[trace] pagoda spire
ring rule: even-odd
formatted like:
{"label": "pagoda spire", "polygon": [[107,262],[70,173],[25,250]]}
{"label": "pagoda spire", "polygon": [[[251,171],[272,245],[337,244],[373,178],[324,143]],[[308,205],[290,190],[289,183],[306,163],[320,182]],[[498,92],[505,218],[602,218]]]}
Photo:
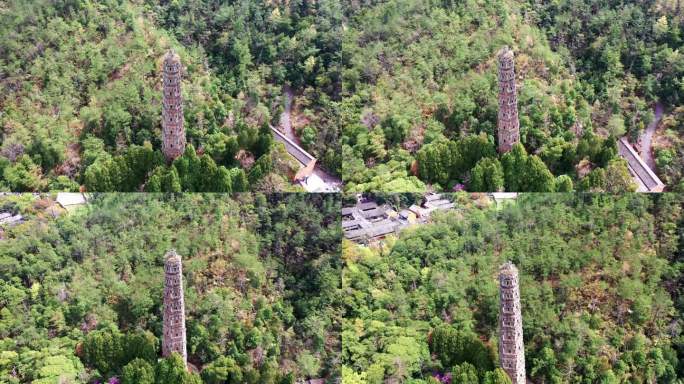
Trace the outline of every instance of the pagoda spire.
{"label": "pagoda spire", "polygon": [[163,295],[163,326],[162,355],[166,357],[175,352],[181,356],[185,365],[187,366],[186,337],[184,299],[184,294],[182,280],[182,266],[181,257],[177,254],[175,250],[170,250],[165,257],[165,281]]}
{"label": "pagoda spire", "polygon": [[498,138],[498,152],[503,153],[510,151],[515,144],[520,142],[519,123],[517,101],[516,81],[514,65],[514,53],[507,45],[499,51],[498,58],[498,74],[499,96],[499,104],[497,130]]}
{"label": "pagoda spire", "polygon": [[513,384],[525,384],[526,380],[522,322],[518,270],[514,264],[509,261],[502,265],[499,272],[500,307],[499,322],[499,353],[500,365],[509,376]]}
{"label": "pagoda spire", "polygon": [[185,149],[186,139],[184,125],[183,102],[181,91],[182,68],[180,57],[174,50],[169,50],[165,56],[163,66],[163,97],[162,120],[162,151],[168,162],[170,162],[182,155]]}

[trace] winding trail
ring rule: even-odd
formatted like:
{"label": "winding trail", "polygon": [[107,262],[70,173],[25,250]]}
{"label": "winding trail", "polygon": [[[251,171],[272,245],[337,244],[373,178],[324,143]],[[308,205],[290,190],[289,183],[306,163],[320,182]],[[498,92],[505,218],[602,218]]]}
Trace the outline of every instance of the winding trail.
{"label": "winding trail", "polygon": [[280,116],[279,126],[287,137],[296,143],[300,144],[299,140],[294,133],[291,122],[291,114],[293,94],[292,89],[288,86],[283,86],[284,99],[284,109]]}
{"label": "winding trail", "polygon": [[621,137],[618,141],[618,154],[627,161],[628,168],[637,186],[637,192],[662,192],[666,187],[654,172],[655,162],[652,155],[652,143],[653,137],[659,122],[663,115],[664,109],[661,103],[657,102],[654,108],[655,112],[655,117],[653,121],[639,138],[638,143],[639,153],[629,141],[627,136]]}
{"label": "winding trail", "polygon": [[656,164],[653,157],[652,140],[658,125],[664,114],[664,105],[659,101],[655,103],[654,111],[655,117],[642,134],[639,140],[639,154],[647,165],[652,169],[656,169]]}
{"label": "winding trail", "polygon": [[[288,86],[283,86],[284,102],[284,110],[280,116],[279,127],[286,137],[299,145],[301,145],[299,138],[295,134],[292,124],[291,114],[293,97],[294,97],[292,89]],[[324,184],[323,188],[316,188],[322,192],[336,192],[340,191],[342,182],[341,179],[323,170],[317,162],[311,176],[308,177],[313,180],[307,182],[313,182],[313,184]],[[320,183],[314,180],[316,178],[320,179]],[[303,185],[305,189],[308,187]]]}

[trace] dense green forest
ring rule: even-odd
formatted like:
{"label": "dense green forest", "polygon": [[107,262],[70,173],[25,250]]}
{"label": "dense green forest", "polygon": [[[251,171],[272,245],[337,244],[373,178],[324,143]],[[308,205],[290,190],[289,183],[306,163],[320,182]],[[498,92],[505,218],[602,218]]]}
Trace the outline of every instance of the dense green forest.
{"label": "dense green forest", "polygon": [[[0,242],[0,383],[120,383],[124,384],[211,383],[289,383],[308,378],[322,378],[331,383],[339,377],[340,321],[340,252],[339,200],[333,195],[281,195],[241,194],[233,198],[228,195],[196,194],[173,195],[147,194],[95,195],[89,204],[67,213],[57,208],[52,199],[27,194],[1,197],[2,212],[21,213],[27,221],[14,227],[5,227]],[[163,268],[164,254],[173,247],[183,258],[189,372],[184,371],[180,357],[161,358]]]}
{"label": "dense green forest", "polygon": [[[268,124],[278,125],[287,105],[294,135],[331,175],[341,175],[348,191],[421,191],[433,185],[436,189],[543,191],[627,191],[635,189],[624,162],[616,156],[616,139],[626,135],[636,146],[650,122],[659,122],[652,145],[657,173],[672,190],[683,191],[681,169],[684,162],[681,121],[684,63],[680,50],[684,42],[682,6],[675,1],[505,0],[486,1],[420,0],[317,1],[183,0],[170,2],[147,0],[43,0],[33,1],[9,0],[0,9],[0,104],[0,188],[14,191],[77,190],[82,184],[90,191],[285,191],[298,189],[288,181],[298,165],[272,137]],[[178,51],[186,68],[183,82],[188,150],[175,164],[165,164],[160,155],[161,58],[170,47]],[[497,113],[496,52],[506,44],[516,51],[522,147],[508,157],[495,153],[495,134]],[[666,111],[663,119],[652,111],[657,102]]]}
{"label": "dense green forest", "polygon": [[664,118],[661,125],[663,134],[659,135],[654,145],[656,156],[656,161],[658,169],[662,172],[663,182],[670,185],[674,182],[680,181],[680,186],[678,190],[681,190],[681,180],[684,180],[684,138],[681,134],[684,130],[684,106],[679,106],[670,114]]}
{"label": "dense green forest", "polygon": [[[336,119],[340,93],[339,70],[341,6],[333,0],[274,2],[197,0],[167,1],[137,0],[42,0],[34,1],[10,0],[0,4],[0,113],[0,188],[15,191],[77,190],[81,184],[91,191],[199,191],[234,192],[249,190],[284,191],[293,189],[289,180],[298,166],[281,145],[274,143],[267,124],[277,125],[284,107],[284,89],[291,90],[294,98],[293,119],[303,147],[312,153],[330,173],[340,174],[341,160]],[[177,50],[184,66],[183,93],[188,152],[173,164],[164,164],[161,157],[161,66],[164,53],[171,48]],[[236,158],[239,153],[254,160],[244,164]]]}
{"label": "dense green forest", "polygon": [[[345,9],[347,21],[342,44],[343,78],[343,100],[341,110],[343,173],[347,191],[423,191],[429,184],[438,189],[466,188],[473,191],[504,190],[517,191],[628,191],[634,188],[624,162],[617,155],[616,139],[626,134],[634,144],[654,118],[653,105],[659,100],[667,114],[683,104],[684,57],[680,53],[684,38],[682,5],[671,0],[621,1],[564,0],[549,2],[534,0],[455,1],[449,0],[391,0],[350,2]],[[521,143],[515,155],[501,156],[495,152],[497,109],[496,52],[507,44],[516,54]],[[671,113],[675,123],[662,126],[655,135],[656,171],[672,190],[682,190],[682,129],[676,120],[682,113]]]}
{"label": "dense green forest", "polygon": [[[367,248],[344,240],[342,250],[344,264],[342,286],[346,308],[342,329],[342,375],[344,384],[419,383],[511,383],[498,367],[498,268],[506,261],[512,261],[519,269],[527,376],[535,383],[681,383],[684,378],[684,245],[684,200],[681,195],[536,194],[521,194],[515,203],[495,205],[484,195],[455,194],[456,210],[433,214],[433,222],[410,229]],[[393,204],[411,203],[413,195],[386,200]]]}

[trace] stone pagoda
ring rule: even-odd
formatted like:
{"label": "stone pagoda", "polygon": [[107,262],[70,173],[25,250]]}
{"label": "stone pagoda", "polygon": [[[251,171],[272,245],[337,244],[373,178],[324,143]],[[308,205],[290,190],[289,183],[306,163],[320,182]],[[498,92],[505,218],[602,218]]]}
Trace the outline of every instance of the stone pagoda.
{"label": "stone pagoda", "polygon": [[163,97],[162,120],[162,150],[168,162],[170,162],[182,155],[185,149],[186,140],[184,126],[183,101],[181,93],[182,66],[179,55],[172,50],[165,55],[163,66]]}
{"label": "stone pagoda", "polygon": [[526,379],[523,337],[518,270],[514,264],[509,261],[502,265],[499,272],[500,298],[500,303],[499,326],[500,330],[499,337],[499,352],[500,364],[509,376],[513,384],[526,384]]}
{"label": "stone pagoda", "polygon": [[510,151],[514,144],[520,142],[516,84],[514,64],[514,52],[507,46],[499,50],[498,59],[499,105],[497,130],[498,136],[498,152],[503,153]]}
{"label": "stone pagoda", "polygon": [[163,295],[163,326],[162,355],[165,357],[170,355],[171,353],[176,352],[181,356],[187,366],[186,337],[184,302],[184,294],[182,282],[182,268],[181,257],[177,254],[175,250],[170,250],[165,257],[165,281]]}

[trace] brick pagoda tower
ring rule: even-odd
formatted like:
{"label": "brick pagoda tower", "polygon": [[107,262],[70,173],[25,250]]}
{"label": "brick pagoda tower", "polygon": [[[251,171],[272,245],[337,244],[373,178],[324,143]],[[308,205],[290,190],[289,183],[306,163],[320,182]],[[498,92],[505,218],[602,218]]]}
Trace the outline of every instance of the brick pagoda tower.
{"label": "brick pagoda tower", "polygon": [[164,59],[163,70],[163,98],[162,121],[162,150],[168,162],[170,162],[182,155],[185,149],[186,140],[184,126],[183,103],[181,92],[182,65],[178,54],[171,50],[166,55]]}
{"label": "brick pagoda tower", "polygon": [[182,283],[182,270],[181,257],[177,254],[175,250],[170,250],[165,257],[165,282],[163,296],[163,326],[162,355],[165,357],[176,351],[182,356],[184,363],[187,363],[186,340],[185,315],[184,308],[184,295]]}
{"label": "brick pagoda tower", "polygon": [[526,379],[522,322],[520,300],[520,295],[518,275],[518,269],[509,261],[502,265],[499,272],[500,296],[500,308],[499,321],[500,325],[499,344],[499,351],[500,365],[507,373],[511,379],[513,384],[526,384]]}
{"label": "brick pagoda tower", "polygon": [[498,131],[498,152],[503,153],[510,151],[514,144],[520,141],[515,73],[514,64],[514,53],[507,46],[499,50],[498,59],[499,105],[497,131]]}

